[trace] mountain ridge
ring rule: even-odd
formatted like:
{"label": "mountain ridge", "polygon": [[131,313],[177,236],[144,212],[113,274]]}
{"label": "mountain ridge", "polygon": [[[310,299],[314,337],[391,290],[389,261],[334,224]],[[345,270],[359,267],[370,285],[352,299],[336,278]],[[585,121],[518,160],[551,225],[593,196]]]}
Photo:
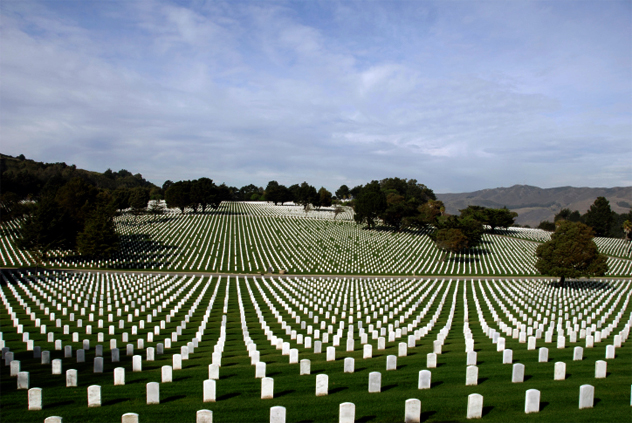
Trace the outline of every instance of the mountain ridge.
{"label": "mountain ridge", "polygon": [[458,214],[460,209],[464,209],[469,205],[476,205],[494,208],[506,207],[518,213],[517,224],[535,227],[543,220],[553,221],[554,215],[564,208],[585,213],[597,197],[602,196],[609,200],[611,209],[618,213],[627,213],[632,205],[632,187],[621,187],[603,188],[563,186],[563,187],[544,188],[528,185],[514,185],[510,187],[502,187],[479,190],[471,192],[442,194],[436,193],[437,199],[442,201],[446,207],[446,212],[450,214]]}

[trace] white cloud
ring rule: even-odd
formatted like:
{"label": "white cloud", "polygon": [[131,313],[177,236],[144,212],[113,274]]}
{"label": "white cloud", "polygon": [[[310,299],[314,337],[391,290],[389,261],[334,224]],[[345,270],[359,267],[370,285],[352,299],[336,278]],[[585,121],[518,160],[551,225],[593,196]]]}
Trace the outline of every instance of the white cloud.
{"label": "white cloud", "polygon": [[214,3],[186,8],[173,2],[90,3],[43,3],[3,2],[0,110],[3,152],[48,161],[64,161],[95,170],[127,168],[157,182],[206,176],[234,185],[267,184],[267,177],[288,184],[305,181],[334,189],[342,183],[352,185],[390,176],[415,178],[438,191],[463,191],[522,183],[544,186],[565,185],[626,185],[632,180],[626,158],[632,153],[632,55],[631,32],[624,17],[632,17],[628,4],[592,3],[588,11],[571,11],[570,3],[494,2],[471,3],[415,2],[332,3],[300,5],[289,3]]}

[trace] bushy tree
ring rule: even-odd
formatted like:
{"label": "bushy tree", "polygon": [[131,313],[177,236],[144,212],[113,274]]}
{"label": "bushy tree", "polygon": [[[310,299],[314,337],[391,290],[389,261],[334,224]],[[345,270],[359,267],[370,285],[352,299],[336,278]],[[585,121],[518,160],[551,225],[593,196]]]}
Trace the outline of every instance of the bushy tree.
{"label": "bushy tree", "polygon": [[592,227],[596,236],[607,236],[613,221],[613,214],[608,201],[605,197],[598,197],[584,216],[584,223],[589,226]]}
{"label": "bushy tree", "polygon": [[560,220],[566,220],[574,222],[578,222],[581,221],[581,216],[579,212],[580,211],[572,211],[568,208],[564,208],[554,216],[554,222],[556,222]]}
{"label": "bushy tree", "polygon": [[32,253],[40,264],[47,261],[49,252],[59,249],[74,249],[76,241],[77,232],[77,226],[68,212],[56,202],[54,198],[48,196],[41,199],[34,208],[33,213],[29,215],[22,221],[20,235],[17,239],[17,246]]}
{"label": "bushy tree", "polygon": [[318,192],[319,204],[320,207],[330,207],[332,204],[332,194],[328,190],[323,187],[322,186]]}
{"label": "bushy tree", "polygon": [[515,223],[515,219],[518,215],[517,213],[511,211],[505,207],[497,209],[471,205],[460,211],[462,217],[470,217],[490,227],[491,233],[493,233],[497,227],[502,227],[506,228],[511,226]]}
{"label": "bushy tree", "polygon": [[115,229],[112,210],[103,207],[99,207],[88,217],[83,231],[78,234],[77,241],[77,248],[79,253],[84,256],[96,258],[109,258],[118,250],[119,244],[119,237]]}
{"label": "bushy tree", "polygon": [[608,268],[606,257],[599,253],[596,245],[593,240],[594,233],[591,227],[579,222],[562,221],[551,236],[551,240],[539,246],[536,250],[537,260],[535,266],[541,274],[560,277],[560,286],[564,286],[564,282],[566,277],[595,276],[602,276],[607,272]]}
{"label": "bushy tree", "polygon": [[435,242],[438,248],[447,251],[456,253],[475,246],[480,243],[484,231],[482,223],[469,216],[462,217],[452,216],[442,216],[437,218],[434,224],[436,231],[430,235]]}
{"label": "bushy tree", "polygon": [[381,189],[378,181],[374,180],[362,188],[355,199],[354,204],[354,220],[359,224],[366,223],[369,229],[373,228],[379,216],[386,210],[387,206],[386,196]]}
{"label": "bushy tree", "polygon": [[350,190],[348,186],[343,184],[340,187],[335,193],[336,197],[340,200],[349,198],[351,194],[350,195]]}
{"label": "bushy tree", "polygon": [[183,214],[186,207],[189,207],[192,203],[190,195],[191,187],[191,181],[180,181],[171,185],[165,192],[165,199],[168,207],[173,208],[180,208]]}
{"label": "bushy tree", "polygon": [[148,203],[150,199],[149,191],[147,189],[140,187],[136,187],[131,190],[130,199],[130,204],[132,211],[133,215],[139,215],[144,213],[147,211]]}

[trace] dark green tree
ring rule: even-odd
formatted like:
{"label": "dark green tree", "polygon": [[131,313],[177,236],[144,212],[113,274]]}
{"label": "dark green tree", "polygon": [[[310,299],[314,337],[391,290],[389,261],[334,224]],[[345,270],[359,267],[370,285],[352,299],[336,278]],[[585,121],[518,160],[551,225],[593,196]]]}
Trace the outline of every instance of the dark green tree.
{"label": "dark green tree", "polygon": [[581,216],[579,212],[580,211],[572,211],[568,208],[564,208],[557,213],[554,218],[554,222],[556,222],[560,220],[566,220],[574,222],[578,222],[581,221]]}
{"label": "dark green tree", "polygon": [[148,205],[150,198],[149,192],[147,189],[140,187],[136,187],[131,190],[130,199],[130,204],[132,211],[133,215],[138,215],[146,213]]}
{"label": "dark green tree", "polygon": [[461,217],[453,216],[442,216],[437,218],[434,224],[436,231],[429,235],[441,250],[457,253],[480,244],[484,230],[482,223],[470,216]]}
{"label": "dark green tree", "polygon": [[555,231],[555,223],[546,220],[540,222],[537,228],[551,232]]}
{"label": "dark green tree", "polygon": [[362,188],[355,199],[354,204],[354,220],[359,224],[366,223],[368,228],[370,229],[374,227],[378,218],[387,208],[387,201],[385,193],[381,190],[380,183],[375,180]]}
{"label": "dark green tree", "polygon": [[328,190],[323,187],[322,186],[318,192],[319,203],[320,207],[330,207],[332,204],[332,194]]}
{"label": "dark green tree", "polygon": [[598,197],[584,216],[584,223],[593,228],[595,235],[600,237],[607,236],[613,221],[613,214],[608,201],[605,197]]}
{"label": "dark green tree", "polygon": [[552,235],[550,240],[539,246],[536,250],[537,260],[535,266],[541,274],[560,277],[559,286],[564,287],[565,278],[569,277],[574,278],[582,276],[602,276],[607,272],[608,268],[606,257],[598,252],[598,248],[593,240],[594,233],[591,227],[579,222],[561,221]]}
{"label": "dark green tree", "polygon": [[27,216],[22,222],[20,234],[17,240],[17,246],[22,249],[31,252],[40,265],[48,260],[48,256],[50,252],[58,249],[65,250],[73,250],[76,244],[77,226],[68,212],[63,208],[51,197],[48,196],[41,199],[35,207],[32,214]]}
{"label": "dark green tree", "polygon": [[350,197],[350,191],[348,186],[343,184],[340,187],[335,193],[336,196],[338,200],[347,199]]}
{"label": "dark green tree", "polygon": [[218,190],[216,186],[211,179],[204,177],[191,182],[191,190],[190,192],[191,202],[196,210],[201,206],[203,214],[206,210],[208,206],[214,209],[218,208],[221,202]]}
{"label": "dark green tree", "polygon": [[190,197],[191,183],[190,181],[178,181],[170,186],[165,193],[165,198],[168,208],[178,208],[184,213],[186,208],[190,206],[192,202]]}
{"label": "dark green tree", "polygon": [[470,217],[490,227],[491,233],[494,233],[497,227],[502,227],[506,228],[511,226],[515,223],[515,219],[518,215],[517,213],[511,211],[505,207],[497,209],[473,205],[469,205],[466,209],[460,210],[461,217]]}
{"label": "dark green tree", "polygon": [[315,188],[307,183],[308,182],[303,182],[297,191],[297,194],[295,198],[295,202],[300,205],[305,209],[311,205],[315,207],[320,207],[320,198]]}
{"label": "dark green tree", "polygon": [[77,235],[77,250],[83,256],[95,258],[109,258],[118,250],[119,244],[119,237],[116,232],[112,210],[104,207],[99,207],[88,217],[83,231]]}

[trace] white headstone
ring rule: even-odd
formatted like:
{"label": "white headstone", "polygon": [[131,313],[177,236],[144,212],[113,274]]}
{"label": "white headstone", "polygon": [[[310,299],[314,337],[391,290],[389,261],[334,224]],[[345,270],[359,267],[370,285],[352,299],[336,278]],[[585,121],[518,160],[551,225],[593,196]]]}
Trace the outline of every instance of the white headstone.
{"label": "white headstone", "polygon": [[548,362],[548,348],[544,347],[540,347],[542,348],[539,348],[539,357],[538,361],[541,362]]}
{"label": "white headstone", "polygon": [[32,388],[28,390],[28,410],[35,411],[42,409],[42,388]]}
{"label": "white headstone", "polygon": [[566,372],[566,363],[564,362],[557,362],[555,363],[554,374],[554,380],[565,380]]}
{"label": "white headstone", "polygon": [[466,365],[477,365],[477,352],[475,351],[469,351],[467,354]]}
{"label": "white headstone", "polygon": [[261,379],[261,399],[272,399],[274,396],[274,382],[273,378],[267,377],[265,377]]}
{"label": "white headstone", "polygon": [[329,346],[326,351],[327,351],[326,361],[335,361],[335,347],[331,346]]}
{"label": "white headstone", "polygon": [[350,357],[348,357],[344,359],[344,373],[354,373],[355,367],[355,363],[354,358]]}
{"label": "white headstone", "polygon": [[581,361],[583,358],[583,348],[579,346],[575,346],[573,352],[573,360],[576,361]]}
{"label": "white headstone", "polygon": [[208,379],[203,381],[203,402],[216,402],[216,381],[212,379]]}
{"label": "white headstone", "polygon": [[393,355],[389,355],[387,356],[386,369],[388,371],[393,370],[397,370],[397,356]]}
{"label": "white headstone", "polygon": [[466,386],[476,386],[478,383],[478,367],[476,366],[468,366],[466,369]]}
{"label": "white headstone", "polygon": [[141,372],[142,370],[142,356],[140,355],[134,355],[133,358],[133,372]]}
{"label": "white headstone", "polygon": [[355,423],[355,404],[350,402],[340,403],[339,410],[339,423]]}
{"label": "white headstone", "polygon": [[524,376],[525,368],[524,364],[520,363],[516,363],[513,365],[512,374],[512,383],[520,383],[524,382]]}
{"label": "white headstone", "polygon": [[181,370],[182,368],[182,358],[180,354],[173,354],[172,359],[172,369],[175,370]]}
{"label": "white headstone", "polygon": [[209,379],[214,380],[219,380],[220,376],[219,375],[220,367],[216,364],[210,364],[208,367]]}
{"label": "white headstone", "polygon": [[379,372],[370,372],[369,375],[369,379],[368,392],[371,393],[377,393],[381,392],[381,373]]}
{"label": "white headstone", "polygon": [[430,389],[431,387],[431,371],[427,370],[421,370],[420,372],[419,370],[418,385],[418,389]]}
{"label": "white headstone", "polygon": [[527,414],[534,413],[538,413],[540,410],[540,391],[536,389],[530,389],[526,391],[525,400],[525,413]]}
{"label": "white headstone", "polygon": [[160,404],[160,387],[159,389],[160,384],[157,382],[150,382],[146,384],[146,399],[147,405],[156,404]]}
{"label": "white headstone", "polygon": [[316,377],[316,396],[323,396],[328,395],[328,375],[324,374],[318,374]]}
{"label": "white headstone", "polygon": [[196,413],[196,423],[213,423],[213,414],[211,410],[203,409],[202,410],[198,410]]}
{"label": "white headstone", "polygon": [[513,362],[513,351],[510,349],[505,349],[503,352],[503,364],[512,364]]}
{"label": "white headstone", "polygon": [[121,386],[125,385],[125,368],[123,367],[118,367],[114,369],[114,385],[117,386]]}
{"label": "white headstone", "polygon": [[614,359],[615,357],[615,349],[614,345],[607,345],[606,347],[606,351],[605,358],[608,359]]}
{"label": "white headstone", "polygon": [[62,374],[62,360],[60,359],[54,359],[52,362],[52,374],[54,375],[58,375]]}
{"label": "white headstone", "polygon": [[122,423],[139,423],[139,416],[137,413],[133,413],[129,412],[131,413],[126,413],[122,415],[121,422]]}
{"label": "white headstone", "polygon": [[579,403],[579,409],[593,408],[594,404],[594,386],[586,384],[580,386]]}
{"label": "white headstone", "polygon": [[78,371],[75,369],[70,369],[66,371],[66,387],[77,387],[78,385]]}
{"label": "white headstone", "polygon": [[607,374],[607,362],[603,360],[597,360],[595,364],[595,378],[606,378]]}
{"label": "white headstone", "polygon": [[286,421],[286,408],[282,406],[273,406],[270,410],[270,423],[285,423]]}
{"label": "white headstone", "polygon": [[166,365],[161,367],[161,379],[162,383],[168,383],[172,382],[172,375],[173,371],[172,370],[172,366]]}
{"label": "white headstone", "polygon": [[483,396],[479,394],[474,393],[469,395],[468,396],[467,415],[467,419],[482,418],[483,406]]}
{"label": "white headstone", "polygon": [[427,356],[427,368],[436,368],[437,366],[437,355],[434,353],[428,353]]}
{"label": "white headstone", "polygon": [[88,395],[88,407],[100,407],[101,405],[101,386],[97,385],[92,385],[87,388]]}
{"label": "white headstone", "polygon": [[373,348],[372,344],[365,344],[363,347],[363,359],[373,358],[372,357],[372,352]]}
{"label": "white headstone", "polygon": [[23,371],[19,372],[18,371],[17,380],[17,389],[20,390],[28,390],[29,388],[29,372]]}
{"label": "white headstone", "polygon": [[421,413],[421,401],[418,399],[408,399],[405,403],[405,423],[420,423]]}
{"label": "white headstone", "polygon": [[266,363],[264,362],[259,362],[256,364],[255,377],[256,378],[262,378],[266,377]]}

